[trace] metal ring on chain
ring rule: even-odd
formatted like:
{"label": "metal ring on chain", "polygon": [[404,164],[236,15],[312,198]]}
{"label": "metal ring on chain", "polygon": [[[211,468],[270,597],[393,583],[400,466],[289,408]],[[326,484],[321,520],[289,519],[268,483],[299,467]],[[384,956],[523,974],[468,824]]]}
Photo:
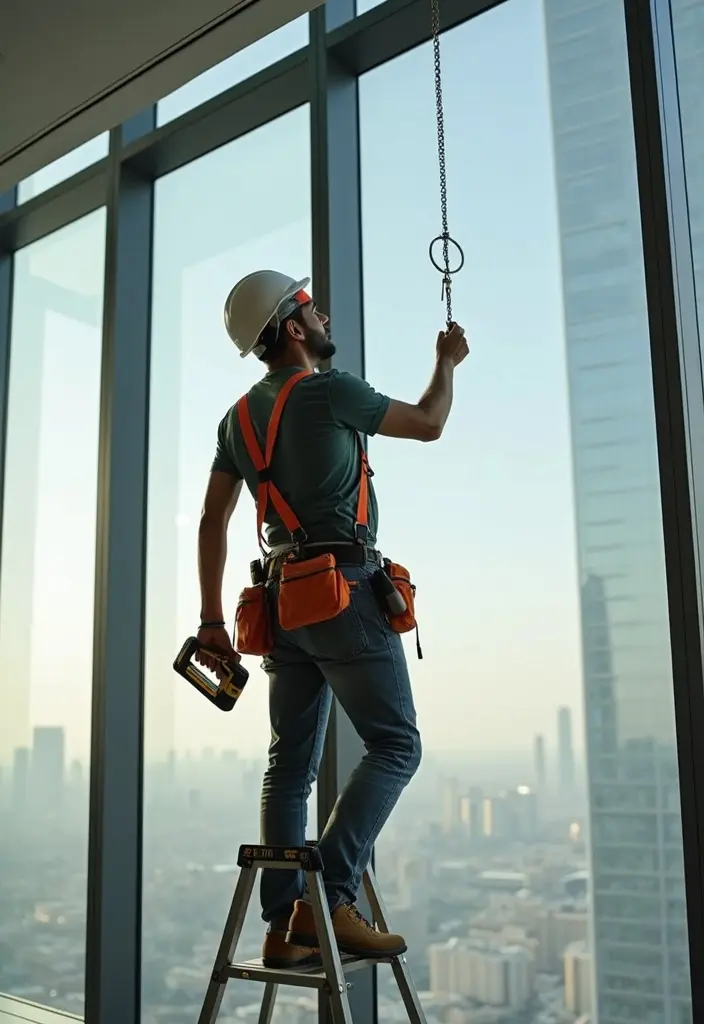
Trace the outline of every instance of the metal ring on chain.
{"label": "metal ring on chain", "polygon": [[[465,257],[464,252],[460,244],[450,236],[439,235],[431,241],[429,248],[429,257],[434,267],[441,273],[451,275],[458,273],[463,268],[465,261]],[[454,269],[450,269],[449,265],[446,267],[441,266],[436,260],[434,254],[434,250],[437,243],[445,243],[446,241],[448,245],[453,245],[459,254],[459,263]]]}

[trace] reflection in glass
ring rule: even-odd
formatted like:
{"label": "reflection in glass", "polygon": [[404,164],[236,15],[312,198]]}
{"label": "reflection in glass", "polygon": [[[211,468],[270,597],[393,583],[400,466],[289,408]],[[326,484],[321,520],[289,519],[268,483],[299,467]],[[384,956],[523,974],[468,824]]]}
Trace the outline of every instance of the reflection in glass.
{"label": "reflection in glass", "polygon": [[689,206],[691,235],[697,296],[700,343],[704,354],[704,0],[671,0],[677,68],[677,75]]}
{"label": "reflection in glass", "polygon": [[[378,873],[391,898],[393,927],[408,933],[411,966],[439,1020],[452,1007],[501,1006],[506,1024],[533,1024],[549,1018],[571,1023],[598,1010],[599,1023],[683,1024],[691,1012],[669,639],[649,350],[622,4],[599,2],[584,20],[559,1],[508,3],[443,37],[451,232],[466,246],[467,266],[453,288],[455,313],[468,330],[472,352],[456,374],[455,407],[443,440],[427,447],[375,437],[370,453],[378,482],[381,547],[415,573],[425,661],[411,663],[426,761],[378,843]],[[440,228],[431,47],[424,46],[368,74],[360,81],[367,377],[374,386],[404,400],[418,400],[431,373],[435,335],[443,320],[439,278],[427,261],[427,244]],[[380,1017],[392,1020],[392,989],[380,973]]]}
{"label": "reflection in glass", "polygon": [[[196,560],[198,519],[215,447],[218,423],[230,406],[264,373],[256,358],[241,360],[223,328],[223,302],[237,278],[257,268],[272,267],[302,278],[311,272],[309,111],[303,107],[157,182],[156,188],[147,572],[143,993],[143,1024],[161,1024],[174,1005],[189,1021],[197,1018],[234,887],[238,845],[259,840],[259,795],[269,739],[267,681],[256,659],[244,659],[251,674],[244,694],[231,714],[222,714],[172,671],[171,664],[183,640],[198,629],[200,604]],[[253,501],[244,495],[231,524],[224,604],[233,620],[238,591],[249,580],[249,562],[258,554]],[[238,956],[259,956],[264,933],[255,897]],[[242,1007],[257,998],[246,986],[232,985],[225,1004]],[[298,1024],[312,1017],[296,1015],[291,995],[283,990],[281,1024]],[[309,806],[309,833],[316,834],[315,791]]]}
{"label": "reflection in glass", "polygon": [[[594,2],[574,15],[557,0],[544,0],[563,274],[564,303],[581,587],[582,639],[590,790],[598,1013],[600,1024],[632,1020],[681,1024],[691,1018],[689,971],[669,631],[646,301],[623,5]],[[636,848],[643,863],[628,856]]]}
{"label": "reflection in glass", "polygon": [[62,182],[107,156],[109,149],[109,133],[105,132],[73,150],[37,171],[18,185],[18,202],[23,203]]}
{"label": "reflection in glass", "polygon": [[160,127],[280,60],[308,44],[308,17],[305,15],[287,23],[199,75],[162,99],[157,105],[157,123]]}
{"label": "reflection in glass", "polygon": [[17,253],[15,271],[0,592],[0,961],[0,991],[82,1016],[84,997],[89,763],[90,749],[95,547],[105,215],[102,209]]}

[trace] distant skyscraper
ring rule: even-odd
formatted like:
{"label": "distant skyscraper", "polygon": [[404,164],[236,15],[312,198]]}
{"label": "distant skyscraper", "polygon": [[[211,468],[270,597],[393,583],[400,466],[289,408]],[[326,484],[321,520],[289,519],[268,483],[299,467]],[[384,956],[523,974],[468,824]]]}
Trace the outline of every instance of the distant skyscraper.
{"label": "distant skyscraper", "polygon": [[[623,0],[544,0],[545,24],[558,205],[578,555],[581,574],[581,626],[590,817],[591,892],[595,995],[593,1018],[599,1024],[688,1024],[692,1019],[667,602],[651,362]],[[690,154],[702,153],[701,95],[704,78],[704,3],[700,0],[671,0],[678,33],[679,94],[687,106],[685,132]],[[689,191],[693,241],[704,238],[702,195],[704,160],[690,161]],[[563,779],[570,777],[563,756],[559,755]]]}
{"label": "distant skyscraper", "polygon": [[536,787],[539,792],[544,792],[546,785],[546,766],[545,741],[543,735],[536,735],[534,742],[534,767]]}
{"label": "distant skyscraper", "polygon": [[560,794],[568,798],[574,795],[575,789],[575,766],[572,733],[572,723],[571,710],[567,707],[561,707],[558,711],[558,790]]}
{"label": "distant skyscraper", "polygon": [[24,747],[14,749],[13,755],[12,776],[12,806],[14,811],[20,811],[26,807],[29,788],[30,752],[28,748]]}
{"label": "distant skyscraper", "polygon": [[442,831],[446,836],[454,835],[457,831],[460,819],[460,798],[458,786],[458,780],[454,778],[443,779],[442,788]]}
{"label": "distant skyscraper", "polygon": [[431,944],[428,951],[431,992],[437,996],[465,996],[487,1006],[500,1006],[519,1012],[526,1010],[533,993],[535,966],[533,956],[529,950],[514,946],[492,948],[452,937],[448,942]]}
{"label": "distant skyscraper", "polygon": [[462,832],[470,844],[475,844],[483,840],[483,813],[484,795],[482,791],[476,788],[472,788],[469,793],[463,795],[460,799],[459,813]]}
{"label": "distant skyscraper", "polygon": [[512,820],[512,838],[532,843],[536,839],[538,827],[538,813],[537,794],[526,786],[520,786],[516,789],[509,791],[504,798]]}
{"label": "distant skyscraper", "polygon": [[589,1014],[592,1008],[593,973],[592,955],[587,948],[587,944],[584,940],[570,944],[564,951],[564,968],[565,1008],[571,1013],[577,1016],[583,1016]]}
{"label": "distant skyscraper", "polygon": [[56,809],[61,805],[64,792],[65,770],[65,738],[64,729],[60,727],[36,727],[33,731],[33,744],[31,758],[30,781],[30,794],[32,807],[43,810]]}
{"label": "distant skyscraper", "polygon": [[81,761],[77,759],[71,761],[69,766],[68,779],[71,786],[74,790],[79,790],[83,787],[85,775],[84,772],[84,767]]}
{"label": "distant skyscraper", "polygon": [[518,838],[515,810],[513,804],[513,794],[500,793],[485,799],[483,803],[483,833],[486,839],[494,841],[512,841]]}
{"label": "distant skyscraper", "polygon": [[428,901],[428,880],[430,872],[430,866],[427,858],[410,855],[403,855],[399,860],[397,872],[397,888],[400,904],[404,906],[410,906]]}

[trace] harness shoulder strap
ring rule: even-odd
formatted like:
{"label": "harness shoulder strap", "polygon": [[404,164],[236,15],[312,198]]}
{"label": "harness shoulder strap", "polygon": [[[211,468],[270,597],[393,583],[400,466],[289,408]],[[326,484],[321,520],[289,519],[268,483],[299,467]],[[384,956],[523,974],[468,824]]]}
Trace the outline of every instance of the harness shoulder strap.
{"label": "harness shoulder strap", "polygon": [[265,465],[269,467],[273,456],[273,452],[283,411],[292,390],[301,380],[310,375],[312,371],[302,370],[288,378],[277,395],[267,429],[265,453]]}
{"label": "harness shoulder strap", "polygon": [[300,380],[309,375],[311,371],[304,370],[292,375],[285,383],[277,395],[267,429],[264,455],[261,451],[252,422],[249,410],[247,395],[242,396],[237,405],[237,411],[244,442],[249,456],[258,475],[258,481],[256,498],[257,520],[257,533],[259,546],[264,554],[263,535],[263,526],[269,499],[295,542],[304,543],[306,536],[299,520],[270,477],[270,466],[283,410],[293,388]]}
{"label": "harness shoulder strap", "polygon": [[[249,456],[258,475],[256,500],[258,541],[260,549],[265,552],[263,541],[263,526],[269,499],[295,543],[305,543],[306,534],[297,516],[271,479],[270,468],[282,415],[291,392],[297,383],[313,371],[303,370],[289,377],[277,395],[267,429],[264,454],[261,449],[250,416],[247,395],[242,396],[237,405],[237,412],[244,442]],[[360,458],[360,478],[354,530],[356,542],[363,544],[367,543],[368,535],[369,480],[372,473],[361,438],[357,435]]]}

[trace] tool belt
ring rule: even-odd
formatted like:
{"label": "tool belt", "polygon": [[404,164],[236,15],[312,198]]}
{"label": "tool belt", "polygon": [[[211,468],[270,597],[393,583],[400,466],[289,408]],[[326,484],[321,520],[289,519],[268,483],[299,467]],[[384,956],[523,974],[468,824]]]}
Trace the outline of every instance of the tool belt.
{"label": "tool belt", "polygon": [[[300,521],[271,478],[271,462],[283,411],[292,389],[312,371],[300,371],[289,378],[277,395],[267,429],[265,448],[262,452],[252,424],[246,394],[237,402],[237,411],[244,442],[259,478],[256,496],[257,534],[263,561],[252,563],[252,585],[242,589],[236,610],[236,647],[240,653],[264,656],[271,653],[273,641],[267,586],[278,580],[277,615],[280,628],[289,631],[333,619],[344,611],[350,604],[350,586],[339,567],[366,564],[370,560],[378,562],[378,573],[389,573],[379,553],[368,545],[368,511],[370,466],[360,439],[360,476],[356,514],[350,543],[307,545],[307,535]],[[290,551],[276,554],[265,552],[262,536],[265,514],[270,501],[292,537]],[[387,615],[392,628],[402,633],[415,627],[413,588],[406,570],[387,562],[397,570],[393,583],[403,594],[406,609],[403,615]]]}
{"label": "tool belt", "polygon": [[304,546],[297,552],[295,550],[269,554],[264,560],[264,570],[266,579],[278,579],[282,565],[294,555],[298,559],[302,560],[315,559],[323,553],[333,555],[338,566],[359,566],[364,565],[371,561],[381,565],[382,561],[381,554],[374,548],[364,545],[340,542],[335,543]]}

